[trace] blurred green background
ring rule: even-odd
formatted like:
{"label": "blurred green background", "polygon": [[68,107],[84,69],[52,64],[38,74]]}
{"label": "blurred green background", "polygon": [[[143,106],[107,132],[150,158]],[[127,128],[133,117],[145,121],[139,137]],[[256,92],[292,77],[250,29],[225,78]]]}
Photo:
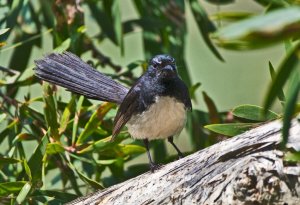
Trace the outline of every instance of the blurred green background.
{"label": "blurred green background", "polygon": [[[270,75],[268,69],[268,61],[274,62],[272,63],[277,66],[284,53],[284,45],[276,45],[271,47],[243,52],[226,50],[221,48],[218,49],[226,61],[225,63],[217,61],[206,45],[200,34],[195,21],[192,16],[191,11],[187,9],[186,17],[187,17],[187,31],[185,50],[185,56],[191,77],[193,83],[199,82],[203,83],[201,89],[206,90],[217,103],[218,108],[223,111],[231,109],[237,105],[247,103],[261,105],[270,79]],[[142,37],[142,31],[138,29],[131,33],[124,35],[124,55],[121,55],[120,48],[107,39],[98,44],[98,48],[106,55],[112,58],[115,63],[119,65],[125,66],[134,61],[141,60],[147,60],[145,58]],[[239,1],[219,7],[203,0],[202,4],[209,14],[214,14],[221,10],[222,12],[231,11],[243,11],[257,13],[263,12],[264,8],[256,2],[251,0]],[[33,60],[42,58],[44,55],[53,51],[52,40],[52,35],[48,33],[43,40],[41,48],[34,48],[29,60],[28,66],[34,66]],[[138,15],[131,0],[122,0],[120,3],[122,21],[137,19]],[[85,10],[85,14],[86,32],[91,36],[99,32],[99,28],[90,16],[88,10],[83,6]],[[3,66],[8,66],[13,50],[12,48],[1,53],[0,58]],[[203,110],[207,110],[201,97],[200,92],[198,92],[199,101],[192,104],[197,108]],[[84,60],[89,60],[91,55],[83,55]],[[178,65],[182,69],[187,69]],[[21,93],[20,97],[23,97]]]}
{"label": "blurred green background", "polygon": [[[46,54],[68,50],[76,54],[102,72],[129,86],[142,74],[150,57],[160,53],[168,53],[176,57],[178,70],[184,80],[189,86],[193,102],[193,111],[189,116],[187,127],[175,141],[186,155],[256,126],[260,123],[283,116],[266,110],[273,104],[272,109],[286,117],[286,131],[290,117],[299,110],[297,102],[299,79],[295,77],[291,80],[291,76],[299,76],[297,68],[298,58],[293,58],[299,47],[297,43],[299,32],[290,28],[298,28],[300,21],[298,1],[269,1],[265,0],[221,1],[172,0],[168,1],[112,0],[89,0],[81,1],[5,0],[0,2],[0,86],[0,150],[0,202],[37,204],[47,202],[55,204],[63,203],[96,190],[124,181],[148,170],[147,159],[142,143],[131,139],[125,130],[114,144],[109,142],[113,118],[116,110],[114,105],[86,99],[72,94],[59,87],[40,82],[33,76],[34,60],[43,58]],[[151,143],[155,161],[162,163],[173,161],[177,158],[174,150],[164,141],[156,141]],[[291,81],[287,87],[287,102],[282,91],[286,81]],[[271,78],[269,61],[276,70],[273,82]],[[268,112],[267,117],[260,117],[259,112],[263,111]],[[229,123],[229,131],[220,126]],[[206,130],[202,126],[214,124]],[[282,70],[286,70],[285,75],[279,75]],[[248,103],[257,106],[243,106]],[[275,101],[277,95],[279,100]]]}

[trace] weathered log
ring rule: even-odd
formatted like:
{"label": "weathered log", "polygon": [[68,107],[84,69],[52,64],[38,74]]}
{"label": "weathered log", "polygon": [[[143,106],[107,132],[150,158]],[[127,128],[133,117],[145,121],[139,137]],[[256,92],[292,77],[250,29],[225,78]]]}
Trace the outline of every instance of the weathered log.
{"label": "weathered log", "polygon": [[[127,204],[133,205],[142,204],[239,204],[300,204],[300,165],[288,163],[284,160],[285,153],[279,150],[281,135],[281,121],[274,121],[227,140],[222,141],[208,148],[201,150],[182,159],[166,165],[154,173],[148,172],[119,184],[78,199],[70,203],[74,205],[85,204],[118,204],[122,205]],[[300,124],[299,119],[294,119],[291,125],[289,141],[286,147],[300,150]]]}

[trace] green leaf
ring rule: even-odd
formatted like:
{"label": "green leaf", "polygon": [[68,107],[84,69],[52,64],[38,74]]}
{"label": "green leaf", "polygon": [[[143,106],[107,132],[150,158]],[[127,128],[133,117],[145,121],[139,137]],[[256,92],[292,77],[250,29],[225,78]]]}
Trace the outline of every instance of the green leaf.
{"label": "green leaf", "polygon": [[49,143],[48,134],[49,130],[43,137],[41,141],[35,150],[33,154],[29,160],[28,161],[28,165],[30,169],[32,176],[32,182],[35,183],[41,181],[42,173],[43,162],[43,158],[45,157],[47,145]]}
{"label": "green leaf", "polygon": [[26,198],[29,193],[31,189],[32,185],[30,182],[27,182],[22,188],[16,199],[16,200],[18,204],[22,204]]}
{"label": "green leaf", "polygon": [[287,54],[283,61],[281,63],[278,70],[277,74],[271,84],[267,93],[267,95],[264,101],[264,106],[265,112],[270,108],[274,101],[276,97],[281,91],[283,87],[293,70],[298,66],[299,66],[299,60],[298,53],[300,49],[300,43],[298,42]]}
{"label": "green leaf", "polygon": [[287,93],[287,98],[286,102],[284,106],[283,122],[282,135],[282,144],[285,145],[286,145],[287,141],[288,141],[289,131],[291,123],[291,120],[294,114],[294,112],[296,108],[297,101],[300,89],[300,72],[294,72],[292,76],[291,82]]}
{"label": "green leaf", "polygon": [[6,29],[0,29],[0,35],[4,34],[5,33],[11,29],[7,28],[4,28]]}
{"label": "green leaf", "polygon": [[80,96],[76,106],[76,110],[73,123],[72,136],[72,145],[75,144],[76,136],[78,128],[78,124],[79,120],[80,112],[84,98],[84,96]]}
{"label": "green leaf", "polygon": [[234,0],[206,0],[207,2],[218,5],[224,5],[228,4],[233,3],[236,1]]}
{"label": "green leaf", "polygon": [[209,111],[210,123],[217,124],[215,123],[220,123],[221,121],[218,110],[217,109],[215,104],[211,98],[206,94],[207,93],[203,91],[202,93],[203,95],[204,100]]}
{"label": "green leaf", "polygon": [[261,122],[270,120],[274,120],[278,118],[279,116],[279,115],[272,111],[268,110],[266,114],[264,116],[264,110],[262,107],[254,105],[244,104],[246,105],[241,105],[234,108],[232,112],[234,116],[245,119]]}
{"label": "green leaf", "polygon": [[79,197],[78,196],[78,195],[65,192],[67,191],[63,191],[45,190],[35,190],[31,195],[32,197],[36,197],[39,196],[43,197],[47,196],[48,197],[57,199],[64,203],[70,202],[71,201]]}
{"label": "green leaf", "polygon": [[62,53],[68,49],[70,48],[71,44],[71,40],[72,39],[68,38],[62,42],[59,46],[54,49],[54,52],[57,53]]}
{"label": "green leaf", "polygon": [[83,174],[83,173],[76,169],[75,170],[77,174],[78,174],[82,181],[83,181],[92,187],[96,190],[100,189],[104,189],[104,188],[101,184],[96,181],[91,179]]}
{"label": "green leaf", "polygon": [[4,140],[7,135],[20,123],[19,120],[20,119],[13,119],[13,121],[8,124],[5,128],[5,129],[0,132],[0,143]]}
{"label": "green leaf", "polygon": [[[274,81],[276,76],[276,73],[273,66],[269,60],[269,69],[272,80]],[[277,96],[280,101],[283,102],[285,101],[285,96],[282,88],[278,90],[278,92]]]}
{"label": "green leaf", "polygon": [[26,159],[24,159],[23,162],[24,168],[26,173],[29,178],[30,181],[32,181],[32,176],[31,172],[30,167],[29,167]]}
{"label": "green leaf", "polygon": [[19,142],[25,140],[33,140],[37,138],[33,135],[28,133],[21,133],[19,134],[15,137],[14,142]]}
{"label": "green leaf", "polygon": [[44,109],[45,119],[47,123],[48,127],[50,127],[50,134],[55,140],[59,140],[59,138],[60,138],[58,129],[59,127],[57,120],[57,111],[55,101],[55,99],[53,95],[53,91],[50,85],[51,84],[46,83],[45,82],[43,87],[44,89]]}
{"label": "green leaf", "polygon": [[123,35],[123,30],[122,26],[121,15],[119,3],[119,0],[113,0],[112,6],[112,10],[113,24],[116,37],[117,42],[120,47],[122,56],[124,54],[124,50]]}
{"label": "green leaf", "polygon": [[49,143],[47,144],[46,153],[50,155],[53,154],[63,153],[65,150],[64,148],[61,144],[57,142],[52,142],[54,143]]}
{"label": "green leaf", "polygon": [[141,154],[146,152],[146,148],[142,146],[130,144],[124,145],[119,144],[121,145],[118,145],[118,147],[124,155],[130,155]]}
{"label": "green leaf", "polygon": [[226,123],[224,124],[216,124],[206,125],[205,128],[210,130],[216,133],[221,134],[227,136],[235,136],[243,133],[257,126],[259,124],[255,123],[230,123],[226,124]]}
{"label": "green leaf", "polygon": [[256,2],[262,5],[262,6],[266,6],[268,10],[268,7],[272,7],[270,8],[274,7],[277,8],[282,7],[286,7],[290,6],[290,2],[289,4],[290,1],[282,0],[255,0],[255,2]]}
{"label": "green leaf", "polygon": [[6,119],[7,115],[8,114],[3,113],[1,114],[0,115],[0,123],[4,120]]}
{"label": "green leaf", "polygon": [[71,114],[71,111],[75,109],[73,109],[74,107],[76,98],[74,95],[72,98],[65,109],[62,115],[60,123],[59,131],[59,135],[63,134],[65,131],[69,122]]}
{"label": "green leaf", "polygon": [[8,38],[9,35],[13,29],[17,24],[18,16],[24,5],[24,0],[13,0],[10,2],[11,8],[10,6],[9,10],[5,16],[6,17],[2,20],[6,20],[6,27],[11,29],[8,31],[10,32],[5,32],[5,35],[1,35],[4,37],[0,39],[1,42],[2,40]]}
{"label": "green leaf", "polygon": [[116,162],[118,160],[116,159],[111,159],[107,160],[95,160],[97,164],[104,165],[110,165]]}
{"label": "green leaf", "polygon": [[83,131],[81,133],[76,143],[78,145],[82,144],[97,128],[102,122],[103,119],[106,114],[111,108],[115,107],[115,104],[111,103],[102,103],[98,108],[92,115],[89,120],[85,126]]}
{"label": "green leaf", "polygon": [[250,49],[264,47],[276,43],[281,42],[286,39],[296,37],[300,35],[300,7],[291,7],[289,8],[279,9],[268,13],[264,15],[257,16],[244,20],[238,22],[222,28],[215,33],[213,37],[218,45],[230,49]]}
{"label": "green leaf", "polygon": [[191,99],[196,100],[196,94],[195,96],[196,91],[201,85],[201,83],[199,82],[193,85],[189,88],[189,92]]}
{"label": "green leaf", "polygon": [[252,16],[254,14],[252,13],[246,12],[242,12],[236,11],[238,12],[219,12],[210,16],[211,19],[213,20],[217,20],[221,21],[219,20],[235,21],[245,19]]}
{"label": "green leaf", "polygon": [[100,152],[113,147],[120,143],[122,141],[128,138],[128,134],[119,134],[114,141],[111,141],[111,136],[105,138],[97,141],[91,144],[85,148],[77,152],[80,154],[91,152]]}
{"label": "green leaf", "polygon": [[26,183],[26,181],[18,181],[14,182],[8,182],[0,183],[0,196],[6,196],[13,193],[18,193],[23,188]]}
{"label": "green leaf", "polygon": [[4,165],[8,164],[12,164],[21,162],[21,160],[13,158],[8,158],[0,156],[0,168]]}
{"label": "green leaf", "polygon": [[104,189],[104,187],[99,183],[93,180],[86,176],[81,172],[69,161],[68,164],[71,170],[72,170],[77,173],[81,180],[83,181],[92,187],[97,190],[98,189]]}
{"label": "green leaf", "polygon": [[284,161],[295,162],[299,162],[300,160],[300,152],[287,152],[284,158],[286,160]]}
{"label": "green leaf", "polygon": [[209,33],[212,29],[211,28],[213,24],[210,21],[206,13],[202,7],[199,3],[198,0],[189,0],[192,13],[196,21],[197,25],[206,44],[212,52],[219,60],[224,61],[223,57],[220,54],[211,41],[209,37]]}

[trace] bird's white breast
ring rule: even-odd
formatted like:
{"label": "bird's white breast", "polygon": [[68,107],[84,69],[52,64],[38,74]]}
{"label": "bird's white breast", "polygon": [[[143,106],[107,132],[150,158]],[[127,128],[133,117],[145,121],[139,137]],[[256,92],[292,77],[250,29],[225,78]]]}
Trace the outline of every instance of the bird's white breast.
{"label": "bird's white breast", "polygon": [[185,125],[186,121],[186,110],[184,104],[171,97],[162,96],[156,97],[155,102],[147,110],[140,114],[132,116],[127,124],[128,130],[132,137],[138,139],[150,139],[148,140],[166,138],[172,136],[177,135],[181,132]]}

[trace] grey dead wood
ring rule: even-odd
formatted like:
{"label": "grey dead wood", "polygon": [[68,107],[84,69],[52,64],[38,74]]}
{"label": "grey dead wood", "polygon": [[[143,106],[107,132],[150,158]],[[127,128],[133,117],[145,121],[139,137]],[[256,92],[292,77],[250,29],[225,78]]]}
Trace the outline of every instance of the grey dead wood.
{"label": "grey dead wood", "polygon": [[[190,155],[182,159],[166,165],[154,173],[146,173],[111,187],[77,199],[69,204],[75,205],[92,204],[118,204],[122,205],[127,204],[134,205],[145,204],[259,204],[300,204],[300,185],[299,181],[300,173],[300,165],[288,163],[284,160],[285,153],[279,150],[279,145],[281,137],[281,120],[268,123],[242,134],[219,143]],[[295,119],[291,123],[290,135],[287,147],[290,149],[300,150],[300,124],[299,120]]]}

